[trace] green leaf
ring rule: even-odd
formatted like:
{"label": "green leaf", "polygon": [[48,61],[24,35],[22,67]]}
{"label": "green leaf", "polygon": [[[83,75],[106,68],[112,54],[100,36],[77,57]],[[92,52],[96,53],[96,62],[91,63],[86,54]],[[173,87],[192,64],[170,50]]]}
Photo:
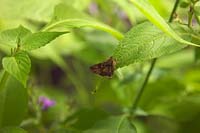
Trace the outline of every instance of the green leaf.
{"label": "green leaf", "polygon": [[180,37],[166,22],[159,14],[154,8],[148,1],[149,0],[130,0],[150,21],[160,29],[167,34],[173,38],[177,41],[184,44],[200,47],[200,45],[195,44],[191,42],[185,40]]}
{"label": "green leaf", "polygon": [[83,132],[85,133],[136,133],[136,129],[135,128],[128,120],[126,116],[113,116],[111,117],[110,117],[106,119],[96,122],[96,124],[90,129]]}
{"label": "green leaf", "polygon": [[0,93],[1,100],[0,101],[0,129],[1,127],[12,126],[17,126],[21,123],[25,116],[27,111],[28,103],[28,98],[27,89],[23,87],[23,85],[17,80],[14,77],[10,76],[9,77],[6,83],[5,87]]}
{"label": "green leaf", "polygon": [[6,30],[1,32],[0,35],[0,43],[1,41],[3,45],[4,43],[12,46],[16,47],[19,40],[20,38],[20,40],[24,38],[28,35],[31,34],[31,31],[30,31],[22,26],[19,26],[18,28]]}
{"label": "green leaf", "polygon": [[[164,55],[174,52],[183,48],[187,46],[185,45],[180,43],[168,36],[167,35],[152,24],[148,22],[144,22],[144,23],[138,25],[134,27],[128,32],[125,35],[124,39],[122,39],[117,47],[114,52],[113,58],[115,59],[117,63],[117,67],[122,67],[130,64],[152,59]],[[183,28],[182,27],[177,27],[178,29],[176,30],[181,30],[181,34],[185,34],[185,37],[189,36],[190,34],[185,31],[185,33]]]}
{"label": "green leaf", "polygon": [[[199,131],[200,131],[199,122],[200,124],[200,117],[199,113],[193,117],[192,118],[191,120],[184,122],[181,123],[179,133],[195,133]],[[188,113],[184,112],[187,114],[191,114],[193,113]]]}
{"label": "green leaf", "polygon": [[183,8],[187,8],[190,4],[190,0],[181,0],[180,3],[180,7]]}
{"label": "green leaf", "polygon": [[26,131],[21,128],[17,127],[7,127],[0,129],[0,132],[3,133],[28,133]]}
{"label": "green leaf", "polygon": [[31,65],[31,61],[27,53],[25,52],[19,52],[14,55],[15,56],[9,57],[4,57],[2,61],[3,65],[3,68],[10,74],[23,84],[25,86],[26,86],[27,78],[28,80],[28,75],[30,71]]}
{"label": "green leaf", "polygon": [[97,21],[86,14],[75,9],[71,6],[69,6],[64,4],[60,4],[56,6],[54,10],[54,15],[51,22],[44,28],[45,31],[48,30],[61,27],[68,28],[77,28],[86,27],[90,27],[101,30],[105,31],[111,34],[118,39],[122,39],[123,37],[123,35],[121,33],[107,25]]}
{"label": "green leaf", "polygon": [[70,33],[68,32],[37,32],[39,33],[34,33],[28,36],[22,40],[22,49],[27,50],[33,50],[41,47],[44,46],[52,41],[61,35],[62,35],[66,33]]}
{"label": "green leaf", "polygon": [[[79,130],[85,130],[91,128],[94,124],[95,122],[106,118],[108,117],[108,114],[105,112],[99,109],[95,108],[91,109],[81,109],[79,110],[69,117],[68,118],[65,122],[70,124],[69,126],[74,129]],[[93,119],[88,119],[88,117],[89,116]]]}
{"label": "green leaf", "polygon": [[145,111],[146,112],[156,114],[160,114],[166,111],[174,102],[175,101],[180,98],[182,94],[185,90],[185,88],[184,84],[180,82],[176,79],[173,77],[168,75],[173,75],[173,72],[168,72],[165,77],[159,77],[159,79],[153,82],[148,84],[146,87],[146,91],[144,92],[142,97],[139,103],[139,107]]}
{"label": "green leaf", "polygon": [[[191,121],[192,120],[198,116],[199,116],[200,112],[200,97],[199,93],[194,93],[192,94],[187,94],[184,96],[178,98],[180,99],[176,99],[178,100],[172,102],[172,103],[167,106],[169,106],[168,108],[170,111],[170,115],[178,121],[183,122]],[[188,113],[189,112],[191,113]]]}
{"label": "green leaf", "polygon": [[[135,116],[137,117],[133,120],[136,120],[134,123],[134,125],[137,125],[137,123],[135,123],[135,122],[139,121],[137,122],[142,122],[141,125],[142,123],[144,127],[143,128],[149,131],[144,133],[178,133],[179,130],[179,126],[177,122],[173,119],[171,119],[167,117],[159,115],[138,115],[140,116]],[[136,126],[137,129],[141,127],[138,126],[138,127]],[[141,130],[140,128],[139,130]]]}

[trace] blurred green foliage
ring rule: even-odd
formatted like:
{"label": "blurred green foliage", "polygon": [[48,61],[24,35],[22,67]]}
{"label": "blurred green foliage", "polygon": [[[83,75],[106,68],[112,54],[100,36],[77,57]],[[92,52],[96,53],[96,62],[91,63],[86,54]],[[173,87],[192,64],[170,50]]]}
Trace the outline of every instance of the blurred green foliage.
{"label": "blurred green foliage", "polygon": [[[146,19],[130,2],[121,0],[38,0],[0,0],[0,30],[5,30],[15,28],[21,25],[31,30],[32,33],[48,29],[53,32],[71,31],[70,33],[62,35],[47,45],[38,49],[28,52],[31,57],[31,70],[28,81],[27,88],[25,88],[12,76],[8,76],[7,89],[0,92],[0,128],[0,132],[4,133],[20,133],[27,132],[34,133],[38,132],[57,133],[127,133],[197,133],[200,129],[199,125],[200,119],[200,66],[200,48],[186,47],[180,51],[160,57],[156,65],[140,101],[134,118],[127,116],[134,99],[149,67],[149,62],[136,63],[128,66],[117,69],[112,78],[104,78],[97,76],[90,72],[89,66],[107,59],[112,55],[118,45],[118,40],[115,38],[121,39],[127,31],[146,20]],[[169,17],[175,1],[171,0],[150,0],[150,2],[165,20]],[[183,0],[177,12],[178,16],[186,23],[189,7],[186,2]],[[40,96],[46,97],[56,102],[55,106],[50,107],[46,110],[42,110],[42,108],[38,101]],[[5,44],[0,37],[0,55],[1,59],[6,55],[10,55],[10,46]],[[193,22],[195,33],[199,34],[200,31],[198,19]],[[200,18],[199,13],[199,2],[195,7],[195,11],[197,15],[195,18]],[[77,19],[77,21],[71,20],[70,23],[61,22],[68,17]],[[61,2],[67,5],[59,8]],[[128,65],[129,57],[127,60],[122,60]],[[55,6],[58,10],[55,14],[54,10]],[[13,41],[13,38],[8,38],[8,41]],[[197,39],[192,42],[199,43]],[[83,14],[84,18],[78,15]],[[146,42],[143,47],[147,47]],[[97,89],[96,93],[92,93]]]}

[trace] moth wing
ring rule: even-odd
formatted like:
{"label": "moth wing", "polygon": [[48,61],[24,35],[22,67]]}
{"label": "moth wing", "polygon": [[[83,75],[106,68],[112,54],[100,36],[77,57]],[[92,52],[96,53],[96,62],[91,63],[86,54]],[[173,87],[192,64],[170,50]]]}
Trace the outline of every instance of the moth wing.
{"label": "moth wing", "polygon": [[100,74],[101,72],[101,68],[100,64],[96,64],[92,66],[91,65],[90,69],[93,73]]}

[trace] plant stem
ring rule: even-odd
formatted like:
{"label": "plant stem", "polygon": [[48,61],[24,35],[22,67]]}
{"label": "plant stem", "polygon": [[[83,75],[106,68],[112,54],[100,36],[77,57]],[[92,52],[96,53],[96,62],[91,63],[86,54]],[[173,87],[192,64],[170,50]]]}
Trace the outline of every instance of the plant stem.
{"label": "plant stem", "polygon": [[191,27],[193,17],[194,13],[194,8],[193,10],[194,6],[192,5],[191,4],[190,9],[188,13],[188,27]]}
{"label": "plant stem", "polygon": [[152,71],[155,65],[157,58],[153,59],[153,61],[151,63],[150,69],[148,71],[144,81],[142,84],[142,86],[140,88],[135,100],[132,107],[132,112],[133,114],[136,109],[139,102],[139,100],[140,100],[146,86],[146,84],[147,84]]}
{"label": "plant stem", "polygon": [[0,93],[5,87],[6,83],[9,76],[8,72],[4,71],[1,78],[0,85]]}
{"label": "plant stem", "polygon": [[178,5],[180,1],[181,0],[176,0],[176,1],[173,8],[169,19],[168,22],[172,22],[174,18],[174,15],[177,9]]}
{"label": "plant stem", "polygon": [[[135,99],[131,108],[131,110],[130,114],[133,115],[135,112],[137,108],[139,102],[141,98],[147,84],[149,80],[149,79],[154,67],[157,60],[157,58],[154,58],[151,63],[151,65],[143,82],[140,88],[139,89]],[[180,0],[176,0],[176,1],[175,3],[169,19],[168,21],[169,23],[173,21],[174,15],[176,11]]]}

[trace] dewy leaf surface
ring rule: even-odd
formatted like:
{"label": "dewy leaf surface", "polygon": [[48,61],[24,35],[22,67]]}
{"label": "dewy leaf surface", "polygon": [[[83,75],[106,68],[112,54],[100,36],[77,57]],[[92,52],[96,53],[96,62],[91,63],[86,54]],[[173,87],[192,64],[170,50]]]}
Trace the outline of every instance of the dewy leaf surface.
{"label": "dewy leaf surface", "polygon": [[[128,32],[125,35],[124,39],[122,39],[117,47],[114,52],[113,57],[116,61],[117,63],[117,67],[122,67],[130,64],[152,59],[157,57],[171,53],[181,49],[187,46],[187,45],[182,44],[167,35],[155,26],[149,22],[145,22],[143,23],[138,25],[134,27]],[[185,39],[190,39],[190,33],[189,33],[182,27],[180,27],[176,26],[176,30],[181,32],[184,35]]]}
{"label": "dewy leaf surface", "polygon": [[51,22],[43,29],[43,31],[47,31],[48,30],[62,27],[63,28],[77,28],[86,27],[90,27],[101,30],[105,31],[111,34],[118,39],[122,39],[123,37],[123,35],[121,33],[107,25],[103,23],[99,22],[96,20],[92,18],[88,15],[83,13],[76,9],[71,6],[69,6],[65,4],[60,4],[56,6],[54,10],[54,15]]}
{"label": "dewy leaf surface", "polygon": [[167,34],[179,42],[184,44],[200,47],[200,45],[195,44],[191,42],[185,40],[180,37],[166,22],[153,7],[148,0],[130,0],[150,21],[160,29]]}
{"label": "dewy leaf surface", "polygon": [[25,52],[20,52],[16,53],[14,56],[8,57],[4,57],[2,61],[3,65],[3,67],[8,73],[14,77],[19,81],[25,86],[26,86],[27,78],[28,80],[28,75],[30,71],[31,65],[31,61],[27,53]]}

